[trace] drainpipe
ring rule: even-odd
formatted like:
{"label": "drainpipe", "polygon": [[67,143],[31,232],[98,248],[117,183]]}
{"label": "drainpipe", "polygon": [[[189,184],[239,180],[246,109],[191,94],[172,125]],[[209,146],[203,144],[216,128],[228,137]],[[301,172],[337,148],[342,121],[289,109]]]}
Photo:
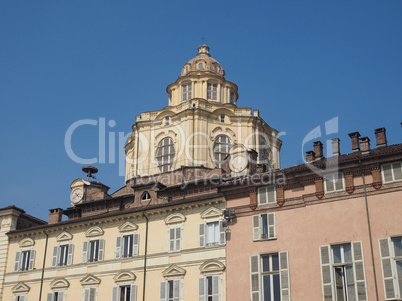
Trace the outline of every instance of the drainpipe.
{"label": "drainpipe", "polygon": [[366,188],[365,178],[364,174],[361,160],[359,160],[359,163],[363,181],[364,192],[365,200],[366,211],[368,226],[370,242],[371,253],[373,269],[375,286],[376,295],[376,299],[377,301],[379,300],[378,293],[378,288],[377,284],[376,271],[374,259],[373,247],[372,238],[370,221],[369,212],[367,195]]}
{"label": "drainpipe", "polygon": [[143,301],[145,301],[145,297],[146,279],[146,272],[147,256],[147,252],[148,234],[148,222],[149,222],[148,218],[145,213],[145,211],[143,211],[142,214],[146,220],[146,229],[145,246],[144,263],[144,268],[143,273],[144,271],[143,284]]}
{"label": "drainpipe", "polygon": [[45,264],[46,254],[47,252],[48,238],[49,237],[47,233],[46,233],[44,229],[43,232],[46,236],[46,240],[44,254],[43,263],[41,279],[40,288],[39,301],[41,301],[42,291],[44,278]]}
{"label": "drainpipe", "polygon": [[193,137],[192,142],[193,146],[192,151],[192,166],[194,166],[194,144],[195,136],[194,134],[195,126],[194,122],[195,124],[195,104],[193,104],[192,111],[192,119],[193,117],[192,126],[193,129],[192,130]]}

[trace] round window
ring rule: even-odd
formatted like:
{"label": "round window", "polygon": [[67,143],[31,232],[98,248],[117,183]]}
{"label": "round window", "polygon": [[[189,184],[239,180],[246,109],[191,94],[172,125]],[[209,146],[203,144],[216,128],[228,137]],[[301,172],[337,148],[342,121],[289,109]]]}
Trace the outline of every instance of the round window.
{"label": "round window", "polygon": [[199,63],[198,66],[199,69],[204,69],[204,64],[203,63]]}

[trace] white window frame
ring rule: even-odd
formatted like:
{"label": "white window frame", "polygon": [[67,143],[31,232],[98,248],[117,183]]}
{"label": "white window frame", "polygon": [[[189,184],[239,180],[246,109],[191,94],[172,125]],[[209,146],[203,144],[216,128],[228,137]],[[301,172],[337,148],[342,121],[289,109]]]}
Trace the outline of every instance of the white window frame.
{"label": "white window frame", "polygon": [[[128,258],[135,257],[139,255],[139,234],[135,233],[127,233],[124,235],[116,237],[116,244],[115,257],[116,259],[123,258]],[[125,249],[127,242],[126,243],[126,238],[128,238],[128,242],[131,246],[126,247],[133,250],[131,250],[131,256],[129,251],[127,254],[124,254]]]}
{"label": "white window frame", "polygon": [[[180,279],[168,279],[170,280],[162,281],[160,284],[160,301],[181,301],[182,299],[182,280]],[[172,288],[172,292],[173,296],[169,297],[170,288]]]}
{"label": "white window frame", "polygon": [[[34,268],[35,258],[35,254],[36,254],[35,250],[25,250],[17,252],[16,253],[14,265],[14,271],[16,272],[33,270]],[[25,257],[25,262],[24,260]]]}
{"label": "white window frame", "polygon": [[15,301],[26,301],[27,299],[27,294],[17,294],[19,295],[15,295],[14,300]]}
{"label": "white window frame", "polygon": [[[324,178],[324,185],[325,193],[332,193],[336,192],[345,191],[345,181],[344,174],[340,172],[339,173],[326,175]],[[333,186],[333,190],[332,190],[328,188],[328,183],[331,182]],[[340,188],[338,188],[336,187],[339,182],[337,181],[341,180],[342,187]]]}
{"label": "white window frame", "polygon": [[399,278],[402,278],[402,275],[398,275],[397,266],[396,261],[402,261],[402,256],[396,256],[395,252],[394,241],[396,239],[402,239],[402,236],[391,236],[393,237],[380,238],[379,241],[380,254],[381,258],[382,274],[383,283],[385,300],[397,300],[402,299],[402,290],[399,285]]}
{"label": "white window frame", "polygon": [[[56,267],[63,266],[72,265],[73,259],[74,245],[72,244],[63,244],[53,247],[52,263],[52,267]],[[66,247],[67,251],[64,256],[63,261],[61,261],[62,257],[62,248],[63,248]]]}
{"label": "white window frame", "polygon": [[180,226],[176,226],[178,227],[170,227],[168,230],[168,251],[170,252],[174,252],[181,251],[182,249],[182,238],[183,228]]}
{"label": "white window frame", "polygon": [[57,295],[57,299],[56,301],[65,301],[66,299],[66,292],[64,291],[57,291],[49,293],[47,295],[47,301],[55,301],[55,295],[56,293]]}
{"label": "white window frame", "polygon": [[[98,288],[96,287],[86,287],[88,288],[84,288],[83,293],[83,301],[95,301],[97,300],[97,296]],[[93,295],[93,299],[92,297]]]}
{"label": "white window frame", "polygon": [[211,82],[207,82],[207,100],[218,100],[218,83]]}
{"label": "white window frame", "polygon": [[[84,263],[99,262],[104,260],[105,248],[105,240],[103,239],[94,239],[86,241],[83,242],[82,263]],[[97,250],[98,250],[97,254],[93,254],[94,259],[90,260],[92,252],[91,248],[91,244],[96,242],[97,240],[98,242],[98,246]],[[96,252],[96,248],[92,251]]]}
{"label": "white window frame", "polygon": [[190,82],[188,83],[184,83],[182,86],[182,102],[184,102],[190,100],[192,96],[192,83]]}
{"label": "white window frame", "polygon": [[276,193],[276,186],[272,185],[269,186],[259,187],[257,191],[258,201],[258,205],[276,204],[276,198],[277,200]]}
{"label": "white window frame", "polygon": [[[252,216],[253,241],[272,240],[277,238],[276,227],[276,213],[274,212],[267,212],[269,213],[265,213]],[[267,233],[264,233],[264,223],[266,220],[266,227]]]}
{"label": "white window frame", "polygon": [[129,287],[130,289],[130,295],[128,299],[124,297],[124,301],[136,301],[137,295],[137,285],[133,284],[124,284],[120,285],[113,287],[112,296],[112,301],[120,301],[121,299],[121,292],[122,288],[126,288]]}
{"label": "white window frame", "polygon": [[[199,279],[199,301],[208,301],[211,296],[212,300],[217,301],[221,300],[221,276],[219,275],[207,275],[209,276],[201,277]],[[209,278],[212,286],[211,290],[212,294],[209,295],[208,292],[209,282]]]}
{"label": "white window frame", "polygon": [[[199,247],[203,248],[204,247],[212,247],[217,246],[226,245],[226,228],[225,228],[222,220],[218,220],[220,221],[210,221],[205,223],[199,224]],[[219,235],[218,241],[214,240],[214,242],[212,243],[207,243],[209,237],[208,236],[208,224],[218,223],[218,229]]]}
{"label": "white window frame", "polygon": [[[394,163],[383,164],[381,165],[381,169],[382,179],[384,184],[402,181],[402,162],[392,162]],[[391,180],[387,180],[386,177],[384,169],[389,166],[390,168],[390,175],[392,178]],[[398,174],[400,173],[401,175]],[[396,178],[399,177],[401,178]]]}

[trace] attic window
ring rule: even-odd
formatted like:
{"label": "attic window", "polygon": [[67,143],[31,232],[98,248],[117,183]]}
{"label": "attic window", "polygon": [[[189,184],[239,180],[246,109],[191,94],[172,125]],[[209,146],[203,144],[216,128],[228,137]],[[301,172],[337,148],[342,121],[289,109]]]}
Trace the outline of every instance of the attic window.
{"label": "attic window", "polygon": [[170,119],[171,118],[167,117],[165,119],[165,125],[169,125],[170,123]]}
{"label": "attic window", "polygon": [[214,71],[217,72],[219,71],[219,68],[217,64],[214,64]]}
{"label": "attic window", "polygon": [[198,66],[198,68],[202,70],[203,68],[204,70],[204,64],[203,63],[199,63]]}
{"label": "attic window", "polygon": [[147,192],[144,192],[141,198],[141,201],[149,201],[151,200],[151,196],[150,196],[149,192],[145,191]]}
{"label": "attic window", "polygon": [[224,123],[225,121],[225,115],[221,115],[220,118],[221,123]]}
{"label": "attic window", "polygon": [[189,70],[189,66],[186,66],[185,70],[186,72],[186,74]]}

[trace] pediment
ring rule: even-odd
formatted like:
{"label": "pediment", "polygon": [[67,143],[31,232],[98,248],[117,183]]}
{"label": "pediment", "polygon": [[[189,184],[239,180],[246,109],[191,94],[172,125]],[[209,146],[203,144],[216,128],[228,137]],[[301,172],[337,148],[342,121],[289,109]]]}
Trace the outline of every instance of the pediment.
{"label": "pediment", "polygon": [[73,236],[73,235],[65,231],[63,231],[63,232],[59,234],[56,238],[59,243],[61,241],[72,240]]}
{"label": "pediment", "polygon": [[209,208],[205,210],[205,211],[201,213],[201,217],[204,219],[219,217],[221,217],[223,214],[222,210],[219,209],[214,207],[209,207]]}
{"label": "pediment", "polygon": [[103,235],[104,231],[99,227],[97,226],[96,226],[89,228],[85,233],[86,237],[90,237],[99,236]]}
{"label": "pediment", "polygon": [[50,284],[51,289],[55,290],[60,289],[66,289],[68,288],[70,284],[66,279],[62,278],[58,278],[58,279],[53,280]]}
{"label": "pediment", "polygon": [[186,217],[183,214],[179,213],[175,213],[170,215],[164,220],[166,225],[170,224],[179,223],[184,223],[186,221]]}
{"label": "pediment", "polygon": [[25,293],[29,292],[30,288],[29,286],[22,282],[19,282],[19,283],[15,285],[12,289],[12,292],[15,293]]}
{"label": "pediment", "polygon": [[114,277],[114,279],[116,283],[125,282],[131,282],[135,281],[136,277],[137,276],[133,273],[129,271],[122,271]]}
{"label": "pediment", "polygon": [[84,277],[84,278],[80,280],[82,286],[91,285],[99,285],[101,281],[100,279],[90,274]]}
{"label": "pediment", "polygon": [[164,272],[162,273],[165,278],[171,278],[184,277],[185,273],[186,275],[186,270],[178,266],[173,264],[174,265],[169,266],[166,270],[162,271]]}
{"label": "pediment", "polygon": [[200,266],[200,270],[202,274],[207,275],[205,274],[221,273],[225,270],[225,266],[222,262],[215,260],[209,260],[205,262]]}
{"label": "pediment", "polygon": [[222,128],[221,127],[217,127],[213,129],[212,132],[214,134],[217,132],[222,132]]}
{"label": "pediment", "polygon": [[34,246],[35,243],[33,239],[31,238],[26,238],[22,239],[19,243],[19,246],[22,247],[30,247]]}
{"label": "pediment", "polygon": [[119,231],[122,232],[136,231],[138,229],[138,225],[135,224],[131,222],[126,222],[120,226],[119,227]]}

